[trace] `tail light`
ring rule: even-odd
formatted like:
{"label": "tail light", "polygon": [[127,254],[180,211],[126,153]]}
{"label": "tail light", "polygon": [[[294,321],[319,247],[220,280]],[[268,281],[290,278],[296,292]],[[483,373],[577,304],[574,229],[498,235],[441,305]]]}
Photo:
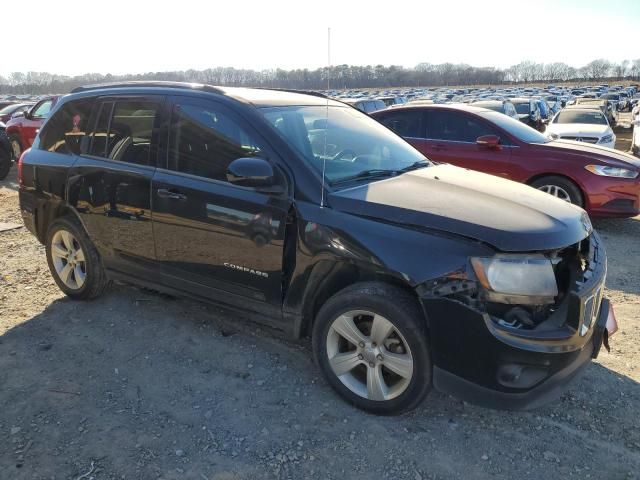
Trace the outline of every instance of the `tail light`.
{"label": "tail light", "polygon": [[18,160],[17,167],[17,172],[18,184],[21,185],[23,184],[22,179],[22,175],[23,161],[25,156],[30,150],[31,149],[27,149],[21,154]]}

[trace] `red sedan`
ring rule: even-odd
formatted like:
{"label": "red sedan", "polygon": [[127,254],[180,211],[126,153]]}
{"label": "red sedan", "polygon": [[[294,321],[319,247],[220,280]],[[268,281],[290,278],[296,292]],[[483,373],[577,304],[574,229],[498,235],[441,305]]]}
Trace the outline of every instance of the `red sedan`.
{"label": "red sedan", "polygon": [[418,105],[374,112],[372,116],[404,138],[427,157],[435,161],[444,162],[525,183],[585,208],[592,216],[629,217],[640,214],[640,160],[628,154],[586,143],[566,140],[551,140],[539,132],[501,113],[467,105]]}
{"label": "red sedan", "polygon": [[23,151],[30,148],[39,130],[53,107],[57,101],[58,97],[51,97],[42,100],[34,105],[31,109],[27,110],[22,116],[11,118],[6,124],[6,133],[9,138],[11,145],[13,158],[17,160]]}

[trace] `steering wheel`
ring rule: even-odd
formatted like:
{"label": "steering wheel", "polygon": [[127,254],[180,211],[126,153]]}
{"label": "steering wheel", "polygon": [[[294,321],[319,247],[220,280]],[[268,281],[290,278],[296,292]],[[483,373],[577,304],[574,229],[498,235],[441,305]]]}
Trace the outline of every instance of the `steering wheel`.
{"label": "steering wheel", "polygon": [[352,159],[355,159],[357,155],[356,154],[353,150],[349,149],[343,149],[334,156],[331,160],[333,161],[342,159],[345,156],[349,154],[351,155]]}

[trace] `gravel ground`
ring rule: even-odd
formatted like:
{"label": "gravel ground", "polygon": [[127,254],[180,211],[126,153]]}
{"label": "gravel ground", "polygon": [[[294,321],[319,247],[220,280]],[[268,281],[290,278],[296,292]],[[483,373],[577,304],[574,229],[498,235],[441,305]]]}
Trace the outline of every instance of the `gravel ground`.
{"label": "gravel ground", "polygon": [[[612,339],[612,353],[604,352],[556,403],[532,412],[501,412],[476,407],[434,392],[416,412],[396,418],[375,417],[356,410],[342,402],[322,379],[312,361],[309,345],[289,342],[216,309],[131,287],[116,286],[100,299],[85,304],[65,300],[48,274],[43,247],[23,228],[0,232],[0,477],[4,479],[324,479],[366,478],[423,479],[554,478],[640,479],[640,372],[635,364],[640,355],[640,219],[595,221],[604,237],[611,260],[607,294],[613,301],[622,330]],[[8,180],[0,183],[0,222],[20,222],[14,172]]]}

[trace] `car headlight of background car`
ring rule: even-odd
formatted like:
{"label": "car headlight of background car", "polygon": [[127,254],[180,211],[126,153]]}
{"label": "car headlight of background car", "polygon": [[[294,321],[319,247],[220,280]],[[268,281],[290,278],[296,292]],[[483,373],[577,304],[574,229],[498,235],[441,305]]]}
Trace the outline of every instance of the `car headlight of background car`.
{"label": "car headlight of background car", "polygon": [[484,289],[484,294],[489,301],[510,304],[546,304],[553,303],[558,293],[557,282],[551,260],[542,255],[498,255],[493,257],[477,257],[471,258],[471,263],[478,280]]}
{"label": "car headlight of background car", "polygon": [[586,165],[585,168],[592,173],[601,176],[613,177],[624,178],[636,178],[639,172],[623,168],[607,166],[603,165]]}
{"label": "car headlight of background car", "polygon": [[600,143],[608,143],[612,141],[613,139],[613,134],[609,134],[599,138],[601,139],[597,142]]}

